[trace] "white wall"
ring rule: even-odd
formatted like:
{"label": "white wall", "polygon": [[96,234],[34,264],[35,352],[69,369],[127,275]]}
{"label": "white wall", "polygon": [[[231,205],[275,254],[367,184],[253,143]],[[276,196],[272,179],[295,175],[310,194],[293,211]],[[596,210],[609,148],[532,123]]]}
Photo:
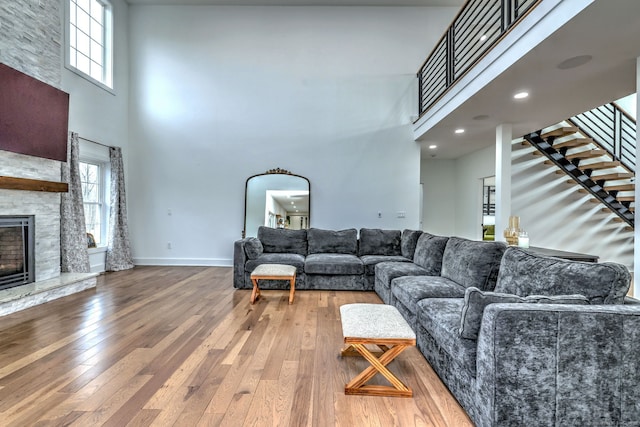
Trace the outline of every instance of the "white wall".
{"label": "white wall", "polygon": [[517,142],[513,144],[512,161],[512,214],[520,216],[521,228],[528,232],[531,246],[543,247],[590,254],[600,256],[600,262],[611,261],[621,263],[633,271],[633,254],[634,240],[633,231],[626,230],[626,223],[615,222],[616,215],[610,212],[604,212],[602,203],[591,203],[592,196],[578,192],[580,185],[567,183],[570,178],[563,174],[555,174],[557,168],[543,163],[546,157],[532,155],[533,149]]}
{"label": "white wall", "polygon": [[[128,31],[128,4],[123,0],[111,0],[113,8],[114,26],[114,93],[109,92],[94,84],[66,68],[63,61],[62,89],[70,94],[69,130],[77,133],[82,137],[107,145],[122,147],[125,167],[128,163],[128,137],[129,115],[128,108],[129,78]],[[106,248],[90,250],[90,261],[92,272],[104,271],[105,253]],[[85,154],[93,155],[90,151],[82,148],[91,145],[83,143],[80,148],[81,156]],[[128,176],[125,172],[125,180],[129,182]]]}
{"label": "white wall", "polygon": [[462,237],[478,240],[482,240],[482,188],[483,178],[495,175],[495,146],[490,146],[456,159],[456,189],[454,193],[456,198],[456,208],[455,212],[456,228],[456,235]]}
{"label": "white wall", "polygon": [[[555,173],[556,169],[543,163],[546,158],[531,154],[533,149],[514,141],[512,148],[511,214],[520,216],[521,228],[529,233],[531,246],[598,255],[601,262],[610,261],[621,263],[633,271],[633,231],[626,230],[626,224],[615,222],[615,214],[604,212],[601,204],[592,203],[590,195],[578,192],[579,186],[567,183],[569,177]],[[454,195],[453,200],[443,199],[441,194],[425,191],[425,230],[436,234],[453,235],[479,240],[481,236],[481,212],[482,178],[495,174],[495,147],[491,146],[455,160],[422,160],[422,178],[439,183]],[[427,211],[437,212],[437,219],[427,216]],[[496,233],[504,232],[497,229]]]}
{"label": "white wall", "polygon": [[456,161],[443,159],[423,159],[421,165],[421,181],[423,184],[423,224],[422,229],[433,234],[444,235],[453,235],[456,233],[454,212],[456,212],[456,173],[455,169]]}
{"label": "white wall", "polygon": [[[337,229],[351,227],[417,228],[421,153],[413,140],[410,118],[416,109],[415,72],[456,12],[456,8],[259,7],[177,7],[131,6],[130,182],[130,219],[134,258],[138,264],[191,264],[230,265],[233,241],[240,237],[243,224],[244,181],[249,176],[279,167],[310,179],[313,200],[310,226]],[[397,218],[397,211],[406,211],[406,218]]]}

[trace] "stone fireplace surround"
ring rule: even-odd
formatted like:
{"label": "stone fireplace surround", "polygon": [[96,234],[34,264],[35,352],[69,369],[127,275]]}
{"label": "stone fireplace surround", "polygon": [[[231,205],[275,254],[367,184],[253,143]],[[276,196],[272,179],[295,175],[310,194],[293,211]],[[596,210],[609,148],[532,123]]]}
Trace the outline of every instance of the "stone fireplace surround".
{"label": "stone fireplace surround", "polygon": [[[34,283],[11,288],[0,291],[0,315],[7,314],[96,286],[96,273],[60,273],[60,193],[0,189],[0,215],[35,215],[35,269],[36,275]],[[23,178],[53,181],[60,181],[62,162],[18,154],[0,150],[0,167],[1,175]]]}

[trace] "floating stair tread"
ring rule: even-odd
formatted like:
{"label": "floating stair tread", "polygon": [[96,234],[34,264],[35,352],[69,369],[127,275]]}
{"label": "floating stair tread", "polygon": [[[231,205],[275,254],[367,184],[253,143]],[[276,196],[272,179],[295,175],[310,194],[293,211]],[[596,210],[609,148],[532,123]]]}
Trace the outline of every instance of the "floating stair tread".
{"label": "floating stair tread", "polygon": [[616,199],[617,200],[620,202],[633,201],[635,201],[635,196],[617,196]]}
{"label": "floating stair tread", "polygon": [[612,168],[620,166],[622,164],[618,161],[604,161],[600,162],[597,162],[585,165],[581,165],[580,168],[584,170],[591,169],[591,170]]}
{"label": "floating stair tread", "polygon": [[564,136],[572,134],[578,132],[578,128],[576,127],[562,127],[557,129],[556,129],[546,132],[541,135],[541,138],[545,139],[549,137],[553,137]]}
{"label": "floating stair tread", "polygon": [[607,181],[610,180],[616,180],[632,178],[635,174],[624,172],[620,172],[616,173],[612,173],[599,175],[594,175],[590,178],[594,181],[603,180]]}
{"label": "floating stair tread", "polygon": [[594,143],[591,138],[577,138],[559,142],[555,142],[552,146],[556,149],[565,148],[563,147],[571,148],[585,146]]}
{"label": "floating stair tread", "polygon": [[627,184],[621,184],[617,185],[605,186],[605,190],[608,191],[634,191],[635,189],[635,184],[631,183]]}
{"label": "floating stair tread", "polygon": [[565,155],[566,158],[570,160],[573,159],[587,159],[601,157],[605,155],[606,154],[606,150],[586,150],[584,151],[578,152]]}

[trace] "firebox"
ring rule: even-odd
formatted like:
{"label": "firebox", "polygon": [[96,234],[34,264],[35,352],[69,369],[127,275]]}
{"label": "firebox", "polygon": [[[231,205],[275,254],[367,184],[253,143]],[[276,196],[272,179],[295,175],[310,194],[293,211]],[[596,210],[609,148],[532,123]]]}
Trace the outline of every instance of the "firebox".
{"label": "firebox", "polygon": [[0,290],[25,284],[30,283],[35,281],[35,225],[34,216],[0,216]]}

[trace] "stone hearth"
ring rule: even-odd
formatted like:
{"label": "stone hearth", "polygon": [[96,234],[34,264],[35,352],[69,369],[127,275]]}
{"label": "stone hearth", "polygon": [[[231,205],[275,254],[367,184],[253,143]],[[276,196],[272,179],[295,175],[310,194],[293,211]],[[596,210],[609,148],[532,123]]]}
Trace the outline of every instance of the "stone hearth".
{"label": "stone hearth", "polygon": [[41,304],[88,289],[96,287],[98,273],[62,273],[59,277],[14,287],[0,291],[0,316],[6,315],[12,313]]}

